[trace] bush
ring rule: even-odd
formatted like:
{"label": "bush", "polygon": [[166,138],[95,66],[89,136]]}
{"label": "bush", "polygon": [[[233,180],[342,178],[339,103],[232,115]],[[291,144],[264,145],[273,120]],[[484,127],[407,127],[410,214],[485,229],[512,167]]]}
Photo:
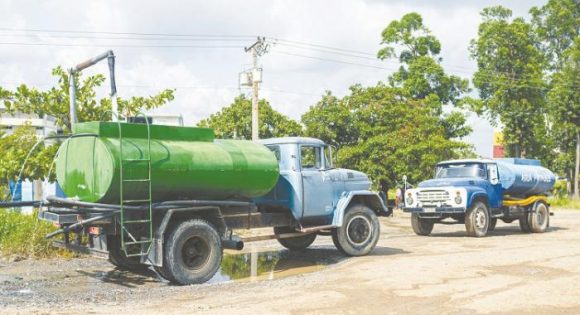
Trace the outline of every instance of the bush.
{"label": "bush", "polygon": [[557,198],[549,198],[549,202],[552,207],[557,208],[580,210],[580,200],[574,200],[567,197],[559,198],[555,197]]}
{"label": "bush", "polygon": [[555,198],[562,199],[566,199],[569,195],[567,186],[568,182],[565,180],[557,180],[554,185],[552,189],[552,194]]}
{"label": "bush", "polygon": [[5,256],[11,256],[15,255],[22,258],[41,258],[54,256],[64,253],[51,246],[52,241],[44,238],[46,234],[50,233],[56,229],[53,225],[47,222],[38,220],[36,212],[31,215],[21,213],[7,209],[0,209],[0,255]]}

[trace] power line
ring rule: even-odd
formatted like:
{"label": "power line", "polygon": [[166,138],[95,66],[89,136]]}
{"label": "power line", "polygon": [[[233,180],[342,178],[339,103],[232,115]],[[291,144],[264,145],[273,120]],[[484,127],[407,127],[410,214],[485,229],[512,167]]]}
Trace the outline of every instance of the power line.
{"label": "power line", "polygon": [[93,47],[116,48],[114,47],[123,48],[191,48],[214,49],[219,48],[228,49],[235,48],[239,49],[244,47],[240,45],[139,45],[117,44],[74,44],[52,43],[36,43],[14,42],[0,42],[0,45],[32,46],[42,46],[65,47]]}
{"label": "power line", "polygon": [[[76,36],[79,38],[98,39],[127,40],[158,40],[169,41],[174,40],[187,41],[191,40],[196,41],[210,40],[221,41],[233,41],[242,40],[255,37],[250,35],[227,35],[205,34],[186,34],[164,33],[122,32],[89,31],[75,30],[57,30],[4,28],[0,28],[0,31],[35,32],[48,33],[83,34],[131,35],[132,36],[149,36],[149,38],[134,38],[126,37],[122,38],[114,37],[100,37]],[[271,37],[267,37],[272,43],[281,45],[298,49],[305,49],[320,52],[355,58],[378,61],[375,54],[367,52],[330,46],[321,44]],[[99,44],[93,44],[89,45],[81,44],[53,43],[0,43],[0,45],[43,46],[70,47],[126,47],[131,48],[135,47],[142,48],[200,48],[204,49],[213,48],[240,48],[240,46],[230,45],[219,46],[199,45],[138,45],[116,44],[111,45]],[[471,75],[479,69],[475,69],[446,63],[443,67],[449,69],[464,69],[467,71],[457,71],[467,75]],[[353,65],[356,63],[345,61],[338,61],[338,63],[349,64]],[[495,71],[494,73],[510,75],[510,73]],[[75,38],[75,36],[60,36],[60,38]],[[33,34],[17,34],[17,36],[29,36]],[[396,61],[384,60],[381,62],[390,62],[398,64]],[[315,59],[319,57],[308,56],[303,58]],[[375,66],[365,65],[361,66],[376,68]],[[158,38],[160,37],[172,37],[170,38]],[[522,80],[519,78],[513,78],[516,80]],[[580,81],[573,81],[576,83],[580,83]],[[293,54],[297,56],[301,54]]]}
{"label": "power line", "polygon": [[165,33],[153,33],[131,32],[121,32],[99,31],[70,30],[41,29],[19,28],[0,28],[0,31],[7,31],[30,32],[53,33],[60,33],[83,34],[97,34],[120,35],[130,35],[153,36],[180,37],[217,37],[238,38],[242,38],[246,39],[251,38],[255,38],[255,35],[234,35],[212,34],[187,34]]}
{"label": "power line", "polygon": [[0,33],[0,37],[11,37],[22,38],[41,39],[38,37],[46,37],[50,39],[86,39],[109,40],[118,40],[141,41],[222,41],[226,42],[235,41],[247,41],[242,38],[214,37],[186,38],[176,38],[154,37],[113,37],[109,36],[105,37],[101,36],[72,35],[63,35],[41,34],[4,34]]}

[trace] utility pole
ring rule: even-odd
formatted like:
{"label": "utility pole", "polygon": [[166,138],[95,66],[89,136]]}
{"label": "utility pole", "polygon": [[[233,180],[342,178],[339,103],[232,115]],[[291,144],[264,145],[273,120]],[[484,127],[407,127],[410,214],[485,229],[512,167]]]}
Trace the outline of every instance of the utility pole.
{"label": "utility pole", "polygon": [[259,96],[258,98],[259,90],[259,85],[262,81],[262,69],[258,67],[258,58],[268,52],[269,45],[265,42],[265,37],[258,37],[256,42],[249,47],[245,48],[245,52],[251,52],[252,56],[252,70],[244,73],[248,79],[244,85],[250,85],[247,83],[251,83],[252,89],[252,140],[255,141],[259,139],[259,110],[258,106]]}

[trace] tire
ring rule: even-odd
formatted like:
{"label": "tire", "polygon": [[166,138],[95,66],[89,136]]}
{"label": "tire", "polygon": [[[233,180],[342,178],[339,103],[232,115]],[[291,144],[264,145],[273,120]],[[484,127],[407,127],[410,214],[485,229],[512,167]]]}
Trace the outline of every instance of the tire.
{"label": "tire", "polygon": [[332,240],[337,249],[348,256],[361,256],[366,255],[374,249],[378,241],[380,234],[380,224],[375,212],[363,205],[355,205],[348,208],[345,213],[342,226],[332,230]]}
{"label": "tire", "polygon": [[550,215],[548,206],[543,202],[539,201],[536,205],[534,211],[530,213],[528,219],[530,231],[534,233],[544,233],[549,225],[549,217]]}
{"label": "tire", "polygon": [[[317,235],[316,233],[312,233],[301,236],[293,237],[291,238],[277,239],[280,244],[284,247],[290,250],[303,250],[310,246],[315,240]],[[290,227],[274,227],[274,233],[277,235],[287,233],[292,233],[296,231]]]}
{"label": "tire", "polygon": [[431,220],[425,219],[420,218],[417,214],[413,213],[411,217],[411,221],[413,230],[417,235],[426,236],[430,235],[433,229],[435,221]]}
{"label": "tire", "polygon": [[198,284],[203,283],[211,279],[218,270],[220,266],[223,254],[223,250],[220,235],[212,224],[202,219],[193,219],[176,225],[167,238],[164,248],[162,275],[172,282],[185,285],[188,284]]}
{"label": "tire", "polygon": [[492,218],[489,223],[488,230],[488,232],[493,231],[494,231],[497,224],[498,219],[496,218]]}
{"label": "tire", "polygon": [[519,222],[520,228],[523,233],[530,233],[531,231],[529,216],[529,215],[530,214],[526,213],[521,217],[519,218]]}
{"label": "tire", "polygon": [[107,248],[109,253],[108,258],[109,262],[118,268],[123,270],[141,272],[146,270],[150,267],[148,265],[140,263],[140,257],[127,257],[125,253],[121,248],[121,242],[120,235],[109,235],[107,238]]}
{"label": "tire", "polygon": [[478,201],[468,210],[465,216],[465,223],[466,229],[468,236],[475,237],[483,237],[487,234],[489,226],[491,219],[486,205],[482,202]]}

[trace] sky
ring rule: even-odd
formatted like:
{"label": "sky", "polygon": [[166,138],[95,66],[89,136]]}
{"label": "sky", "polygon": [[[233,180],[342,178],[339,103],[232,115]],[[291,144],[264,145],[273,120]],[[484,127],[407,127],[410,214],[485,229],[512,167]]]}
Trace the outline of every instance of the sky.
{"label": "sky", "polygon": [[[412,11],[423,15],[424,23],[441,42],[443,65],[448,73],[470,79],[477,66],[470,58],[468,48],[470,40],[476,37],[482,8],[500,4],[512,9],[515,16],[526,16],[531,6],[541,6],[546,1],[491,1],[364,0],[358,1],[337,0],[203,1],[55,1],[0,0],[0,12],[4,13],[0,23],[0,86],[11,89],[22,83],[46,90],[57,83],[50,70],[58,65],[67,68],[111,48],[116,56],[116,74],[119,96],[124,97],[152,95],[165,88],[176,88],[175,100],[153,114],[183,115],[185,124],[192,125],[227,106],[241,93],[251,95],[247,88],[240,88],[238,82],[239,73],[250,67],[251,57],[243,48],[252,44],[257,36],[267,36],[270,50],[258,60],[264,72],[260,98],[266,98],[275,109],[297,120],[328,91],[338,96],[347,95],[352,84],[372,85],[385,80],[399,66],[395,60],[379,61],[374,57],[380,48],[380,32],[392,21]],[[475,131],[464,140],[473,144],[478,155],[491,157],[493,128],[485,119],[472,114],[468,121]],[[86,74],[107,73],[106,62],[85,70]],[[104,88],[97,92],[104,98],[109,92]]]}

